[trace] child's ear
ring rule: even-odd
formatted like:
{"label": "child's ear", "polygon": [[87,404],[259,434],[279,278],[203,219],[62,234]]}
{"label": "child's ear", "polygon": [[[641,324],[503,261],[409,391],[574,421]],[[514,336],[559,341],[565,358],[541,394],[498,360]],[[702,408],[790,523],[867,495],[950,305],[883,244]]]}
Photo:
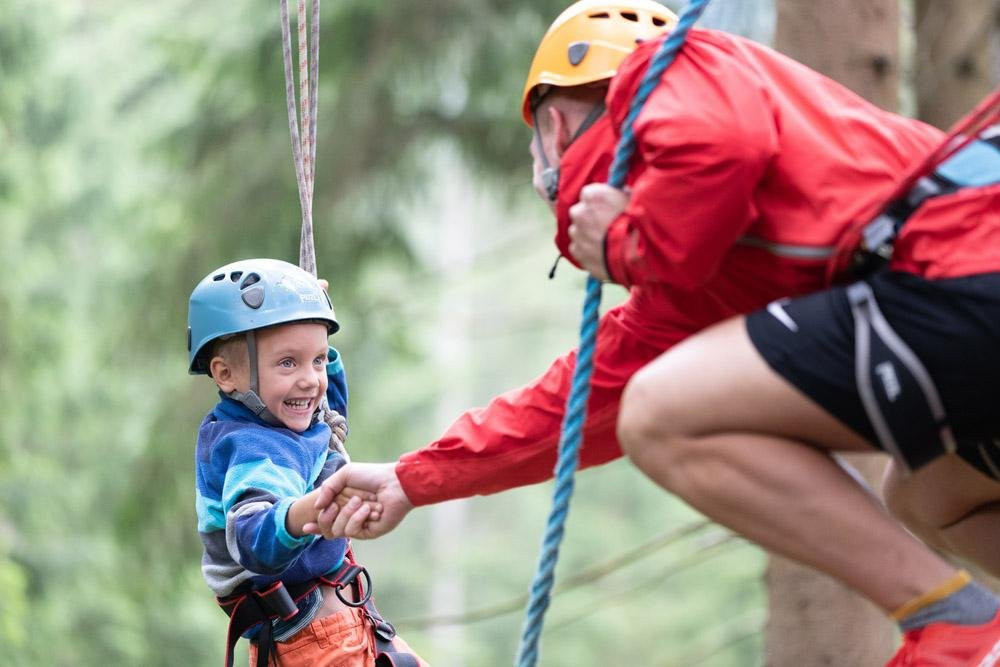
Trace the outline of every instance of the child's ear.
{"label": "child's ear", "polygon": [[223,393],[228,394],[236,389],[235,375],[233,369],[222,356],[214,356],[209,363],[209,371],[212,378]]}

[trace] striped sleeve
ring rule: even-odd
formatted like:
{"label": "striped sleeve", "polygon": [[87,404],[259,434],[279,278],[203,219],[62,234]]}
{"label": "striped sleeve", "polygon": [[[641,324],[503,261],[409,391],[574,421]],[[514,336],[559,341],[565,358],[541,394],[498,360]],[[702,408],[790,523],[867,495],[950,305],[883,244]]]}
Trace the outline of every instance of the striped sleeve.
{"label": "striped sleeve", "polygon": [[218,456],[228,458],[222,492],[221,504],[224,515],[227,547],[233,559],[253,574],[278,574],[288,567],[317,537],[313,536],[295,537],[288,533],[285,520],[290,505],[309,490],[309,481],[318,475],[325,459],[310,460],[305,451],[290,440],[282,442],[283,436],[274,431],[259,430],[250,433],[238,432],[227,436],[230,446],[217,447]]}

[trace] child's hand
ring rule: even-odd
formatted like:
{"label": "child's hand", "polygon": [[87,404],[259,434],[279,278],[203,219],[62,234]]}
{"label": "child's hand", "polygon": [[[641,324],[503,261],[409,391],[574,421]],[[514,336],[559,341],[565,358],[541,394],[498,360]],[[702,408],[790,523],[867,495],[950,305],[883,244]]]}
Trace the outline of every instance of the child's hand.
{"label": "child's hand", "polygon": [[[359,528],[369,521],[377,521],[381,518],[383,507],[377,500],[377,494],[352,487],[344,487],[339,494],[333,497],[328,505],[337,505],[343,512],[343,516],[347,519],[350,526]],[[314,509],[313,519],[303,525],[302,530],[306,534],[323,535],[322,530],[316,521],[316,517],[320,511],[319,507]]]}
{"label": "child's hand", "polygon": [[376,521],[381,517],[382,509],[382,505],[378,501],[376,494],[352,487],[346,487],[334,498],[334,502],[341,508],[345,507],[352,497],[359,497],[364,503],[370,506],[370,512],[368,520],[372,521]]}

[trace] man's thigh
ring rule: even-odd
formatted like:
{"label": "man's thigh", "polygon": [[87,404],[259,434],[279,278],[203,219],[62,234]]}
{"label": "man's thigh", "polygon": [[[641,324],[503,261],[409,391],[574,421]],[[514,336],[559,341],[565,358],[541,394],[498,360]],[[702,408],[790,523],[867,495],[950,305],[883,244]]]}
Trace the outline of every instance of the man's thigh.
{"label": "man's thigh", "polygon": [[765,433],[802,441],[823,449],[845,451],[870,451],[874,446],[849,428],[771,368],[751,342],[743,317],[736,317],[711,327],[691,337],[660,356],[636,374],[626,400],[641,401],[643,410],[658,416],[664,430],[691,436],[733,432]]}

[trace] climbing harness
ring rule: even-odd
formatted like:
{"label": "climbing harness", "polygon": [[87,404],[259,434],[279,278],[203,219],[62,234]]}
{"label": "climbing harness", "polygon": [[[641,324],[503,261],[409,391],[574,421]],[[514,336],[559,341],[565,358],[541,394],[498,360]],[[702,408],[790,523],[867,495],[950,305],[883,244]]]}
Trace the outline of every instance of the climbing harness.
{"label": "climbing harness", "polygon": [[882,212],[844,239],[855,246],[850,250],[848,273],[854,278],[864,277],[886,266],[891,258],[896,237],[907,219],[925,202],[931,198],[952,193],[962,188],[986,186],[1000,182],[1000,90],[999,88],[952,128],[945,140],[908,174],[890,197]]}
{"label": "climbing harness", "polygon": [[[306,582],[285,585],[280,580],[263,590],[253,590],[249,586],[228,596],[217,598],[217,602],[230,619],[227,634],[226,667],[232,667],[235,645],[243,634],[255,627],[260,627],[256,641],[258,646],[256,667],[267,667],[273,647],[272,622],[277,619],[289,620],[299,612],[297,603],[322,585],[331,587],[339,600],[349,607],[360,608],[374,634],[376,650],[376,667],[415,667],[419,664],[413,654],[397,652],[391,642],[396,634],[394,627],[380,615],[371,599],[372,589],[371,577],[366,569],[356,563],[352,552],[349,548],[342,565],[335,573]],[[344,596],[345,589],[351,592],[350,596]]]}
{"label": "climbing harness", "polygon": [[[558,449],[552,507],[550,512],[537,568],[531,587],[516,663],[518,667],[535,666],[539,655],[538,644],[554,580],[554,572],[574,484],[573,476],[578,465],[583,425],[585,421],[587,400],[589,395],[601,295],[601,282],[592,275],[588,275],[580,331],[580,341]],[[610,171],[609,185],[620,189],[624,186],[630,161],[635,149],[634,122],[649,96],[685,41],[689,31],[711,0],[691,0],[675,27],[664,41],[650,63],[623,123],[621,136]]]}

